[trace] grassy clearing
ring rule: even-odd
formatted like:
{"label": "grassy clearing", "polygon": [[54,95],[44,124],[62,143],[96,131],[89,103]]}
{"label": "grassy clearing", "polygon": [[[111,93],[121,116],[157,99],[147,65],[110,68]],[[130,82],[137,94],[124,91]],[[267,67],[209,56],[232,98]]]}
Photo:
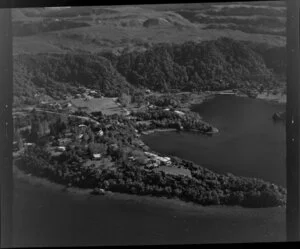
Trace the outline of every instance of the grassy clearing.
{"label": "grassy clearing", "polygon": [[123,109],[119,106],[117,104],[114,100],[114,98],[109,98],[105,97],[103,98],[94,98],[86,101],[82,98],[74,99],[71,100],[72,104],[76,107],[86,108],[86,110],[88,113],[101,111],[104,114],[108,115],[117,114],[121,114]]}
{"label": "grassy clearing", "polygon": [[159,171],[163,172],[167,174],[174,175],[181,175],[185,176],[192,177],[190,170],[183,168],[179,168],[167,166],[159,166],[159,167],[154,170],[154,171],[159,172]]}

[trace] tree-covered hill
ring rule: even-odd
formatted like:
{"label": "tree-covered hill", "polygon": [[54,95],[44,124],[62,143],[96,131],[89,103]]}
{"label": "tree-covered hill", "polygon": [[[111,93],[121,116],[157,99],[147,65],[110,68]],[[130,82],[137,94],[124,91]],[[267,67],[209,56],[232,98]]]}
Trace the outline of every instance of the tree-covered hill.
{"label": "tree-covered hill", "polygon": [[43,93],[54,98],[58,99],[64,95],[71,92],[76,92],[79,86],[83,86],[99,90],[109,96],[115,96],[125,90],[131,90],[133,89],[119,73],[115,69],[111,64],[109,60],[99,56],[94,56],[90,54],[40,54],[36,55],[23,55],[15,56],[14,61],[14,95],[19,99],[16,101],[33,100],[33,98],[35,93]]}
{"label": "tree-covered hill", "polygon": [[144,52],[135,52],[119,56],[103,55],[111,59],[113,64],[121,74],[125,76],[129,83],[136,85],[141,85],[158,91],[174,89],[185,90],[218,90],[230,88],[241,88],[245,87],[256,88],[262,85],[266,88],[272,88],[276,82],[272,66],[269,59],[269,54],[257,51],[246,43],[226,38],[223,38],[212,41],[205,41],[201,43],[189,42],[180,45],[176,44],[159,44]]}
{"label": "tree-covered hill", "polygon": [[110,53],[96,54],[84,53],[21,55],[15,56],[14,68],[15,72],[15,95],[19,100],[30,99],[37,89],[54,98],[59,98],[65,93],[78,91],[78,86],[84,86],[101,90],[105,95],[116,96],[122,92],[132,92],[137,88],[147,88],[161,92],[167,92],[174,89],[185,91],[220,90],[233,88],[244,89],[273,89],[279,86],[278,75],[285,76],[286,61],[284,55],[285,48],[273,48],[226,38],[221,38],[213,41],[204,41],[200,43],[188,42],[181,44],[158,44],[143,52],[137,52],[125,53],[118,56]]}

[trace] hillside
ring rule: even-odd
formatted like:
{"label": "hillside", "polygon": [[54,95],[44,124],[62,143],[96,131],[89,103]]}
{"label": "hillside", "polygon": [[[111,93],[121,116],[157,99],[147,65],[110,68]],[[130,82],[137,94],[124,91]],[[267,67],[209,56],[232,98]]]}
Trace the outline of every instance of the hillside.
{"label": "hillside", "polygon": [[78,93],[78,86],[85,86],[91,88],[100,90],[108,96],[115,96],[125,89],[132,90],[132,88],[120,74],[115,69],[107,59],[99,56],[93,56],[89,54],[40,54],[38,55],[25,55],[15,56],[14,61],[14,92],[16,104],[24,101],[31,102],[35,100],[34,95],[35,93],[44,94],[53,98],[57,99],[61,98],[68,93]]}
{"label": "hillside", "polygon": [[241,3],[237,5],[223,4],[184,4],[162,5],[121,6],[89,7],[75,7],[59,9],[40,8],[36,9],[15,9],[13,13],[14,33],[14,54],[30,53],[34,54],[54,52],[56,53],[85,51],[94,53],[106,51],[111,51],[119,54],[123,52],[143,51],[159,43],[171,43],[182,44],[188,41],[199,42],[213,40],[223,37],[233,38],[240,41],[249,41],[268,44],[272,46],[284,46],[286,42],[285,31],[285,21],[286,9],[283,3],[277,4],[273,2],[260,5]]}
{"label": "hillside", "polygon": [[144,52],[136,52],[125,54],[120,56],[104,55],[111,59],[113,64],[121,74],[125,76],[128,82],[137,86],[143,86],[158,91],[167,91],[173,89],[192,91],[195,90],[221,90],[231,88],[258,88],[262,85],[266,88],[271,88],[277,84],[274,69],[283,73],[283,69],[277,69],[278,65],[272,64],[275,55],[271,53],[272,56],[270,60],[270,49],[269,54],[259,46],[257,46],[257,51],[253,49],[253,44],[235,41],[227,38],[221,38],[214,41],[206,41],[201,43],[187,42],[182,45],[174,44],[159,44]]}
{"label": "hillside", "polygon": [[222,38],[214,41],[206,41],[201,43],[189,42],[182,44],[158,44],[143,52],[137,52],[125,53],[119,56],[109,53],[94,54],[82,53],[23,55],[15,56],[15,96],[22,100],[32,98],[36,90],[54,98],[59,98],[68,92],[76,93],[79,86],[84,86],[100,90],[108,96],[115,96],[122,92],[127,91],[133,92],[137,88],[147,88],[161,92],[167,92],[174,89],[185,91],[220,90],[231,88],[270,89],[279,86],[278,75],[284,78],[285,66],[284,58],[280,58],[284,49],[256,45],[251,43],[241,42],[226,38]]}

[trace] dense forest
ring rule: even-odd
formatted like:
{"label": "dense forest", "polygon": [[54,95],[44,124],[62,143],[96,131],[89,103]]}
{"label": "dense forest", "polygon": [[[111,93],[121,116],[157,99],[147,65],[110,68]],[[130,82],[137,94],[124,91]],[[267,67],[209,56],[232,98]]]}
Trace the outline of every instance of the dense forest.
{"label": "dense forest", "polygon": [[78,91],[78,86],[84,86],[100,90],[107,96],[117,96],[122,92],[134,93],[136,89],[145,88],[161,92],[168,92],[172,90],[189,91],[220,90],[236,88],[243,89],[273,89],[279,86],[278,75],[284,77],[286,67],[285,48],[275,48],[247,42],[235,41],[228,38],[222,38],[212,41],[205,41],[200,43],[188,42],[181,44],[158,44],[143,52],[137,52],[125,53],[118,56],[111,53],[94,54],[86,53],[20,55],[14,57],[14,77],[14,91],[16,103],[31,102],[35,92],[41,92],[53,98],[59,98],[64,94]]}
{"label": "dense forest", "polygon": [[[282,53],[278,54],[279,58],[274,59],[277,55],[271,52],[278,49],[273,49],[262,46],[249,44],[245,42],[235,41],[228,38],[222,38],[214,41],[205,41],[201,43],[189,42],[182,44],[159,44],[144,52],[135,52],[126,54],[119,56],[114,56],[110,54],[103,55],[110,59],[118,71],[133,85],[146,87],[158,91],[167,91],[175,89],[191,91],[200,90],[221,90],[231,88],[236,88],[251,87],[256,88],[262,85],[266,88],[273,88],[277,83],[274,72],[275,70],[280,73],[284,73],[284,64],[280,64],[281,57]],[[272,63],[276,60],[278,63]]]}
{"label": "dense forest", "polygon": [[25,103],[35,102],[34,93],[44,94],[58,100],[68,93],[80,93],[79,86],[85,86],[91,88],[100,90],[108,96],[114,96],[120,93],[126,89],[129,91],[133,89],[131,85],[127,83],[125,79],[119,74],[107,59],[89,54],[82,55],[82,54],[41,54],[37,55],[23,55],[15,56],[14,65],[14,88],[15,102],[20,103]]}

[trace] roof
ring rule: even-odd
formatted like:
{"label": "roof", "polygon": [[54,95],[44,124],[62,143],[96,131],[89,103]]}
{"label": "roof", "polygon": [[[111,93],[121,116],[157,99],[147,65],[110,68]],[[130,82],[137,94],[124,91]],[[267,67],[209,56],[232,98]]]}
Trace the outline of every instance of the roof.
{"label": "roof", "polygon": [[101,154],[93,154],[93,157],[96,158],[101,158]]}
{"label": "roof", "polygon": [[24,143],[24,145],[30,146],[34,145],[34,143]]}
{"label": "roof", "polygon": [[181,111],[175,110],[174,112],[180,115],[184,115],[185,113]]}

